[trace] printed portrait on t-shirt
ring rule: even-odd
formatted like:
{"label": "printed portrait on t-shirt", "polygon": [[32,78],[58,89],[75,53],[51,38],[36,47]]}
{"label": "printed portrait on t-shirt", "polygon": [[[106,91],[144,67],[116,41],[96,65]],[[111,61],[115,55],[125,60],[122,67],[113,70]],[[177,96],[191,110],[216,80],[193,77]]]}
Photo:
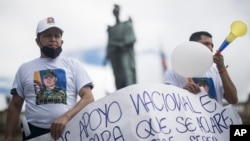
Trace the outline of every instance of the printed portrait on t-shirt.
{"label": "printed portrait on t-shirt", "polygon": [[210,98],[212,98],[216,100],[217,99],[216,94],[214,83],[212,79],[213,78],[207,78],[203,77],[205,78],[193,78],[193,81],[201,87],[203,87],[208,94]]}
{"label": "printed portrait on t-shirt", "polygon": [[67,104],[66,84],[66,80],[65,71],[61,69],[49,69],[47,70],[43,70],[34,72],[34,88],[36,96],[36,103],[37,105],[48,104]]}

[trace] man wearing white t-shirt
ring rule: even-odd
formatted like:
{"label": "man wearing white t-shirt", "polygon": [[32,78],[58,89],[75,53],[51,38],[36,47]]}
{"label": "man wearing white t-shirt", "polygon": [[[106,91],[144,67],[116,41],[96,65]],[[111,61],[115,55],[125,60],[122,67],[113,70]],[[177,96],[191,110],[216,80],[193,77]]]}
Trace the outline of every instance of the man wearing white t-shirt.
{"label": "man wearing white t-shirt", "polygon": [[[18,124],[20,114],[24,101],[26,102],[25,106],[25,114],[31,134],[29,135],[23,136],[23,140],[30,139],[50,132],[52,137],[56,140],[60,137],[66,125],[73,116],[77,114],[80,110],[90,103],[94,101],[94,98],[92,93],[93,83],[80,61],[70,58],[60,56],[62,49],[63,42],[62,37],[63,31],[60,25],[55,20],[53,17],[49,17],[40,21],[37,26],[36,35],[37,35],[36,42],[40,49],[41,55],[37,58],[22,64],[19,68],[16,74],[11,91],[12,99],[9,105],[7,119],[7,127],[5,137],[6,141],[14,141],[14,131]],[[56,79],[55,83],[56,89],[48,90],[43,79],[50,77],[46,83],[50,83],[54,79]],[[77,96],[79,95],[81,98],[77,103]]]}
{"label": "man wearing white t-shirt", "polygon": [[[192,93],[196,94],[200,92],[202,86],[208,93],[209,97],[215,99],[219,103],[222,105],[223,103],[222,99],[225,98],[226,101],[231,104],[236,104],[238,101],[237,90],[235,86],[230,77],[229,73],[227,72],[227,68],[224,64],[224,59],[221,53],[217,51],[213,57],[214,65],[210,68],[203,74],[194,78],[186,78],[178,74],[172,70],[167,70],[164,77],[164,83],[174,85],[187,90]],[[189,40],[191,41],[195,41],[203,44],[207,47],[212,51],[213,51],[213,46],[212,35],[209,33],[205,31],[199,31],[201,32],[196,32],[191,35]]]}

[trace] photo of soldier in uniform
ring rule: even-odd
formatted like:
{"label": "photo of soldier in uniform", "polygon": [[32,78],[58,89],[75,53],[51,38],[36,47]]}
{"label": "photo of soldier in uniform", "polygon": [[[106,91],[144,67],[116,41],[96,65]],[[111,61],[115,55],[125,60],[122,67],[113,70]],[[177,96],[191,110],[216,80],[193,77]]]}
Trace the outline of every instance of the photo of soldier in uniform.
{"label": "photo of soldier in uniform", "polygon": [[57,86],[56,83],[57,85],[58,78],[56,72],[53,70],[48,69],[50,70],[45,70],[41,78],[42,82],[42,87],[40,83],[40,87],[35,87],[38,85],[34,85],[36,94],[36,103],[37,105],[46,104],[57,104],[55,103],[67,104],[66,95],[67,97],[65,89],[62,88]]}

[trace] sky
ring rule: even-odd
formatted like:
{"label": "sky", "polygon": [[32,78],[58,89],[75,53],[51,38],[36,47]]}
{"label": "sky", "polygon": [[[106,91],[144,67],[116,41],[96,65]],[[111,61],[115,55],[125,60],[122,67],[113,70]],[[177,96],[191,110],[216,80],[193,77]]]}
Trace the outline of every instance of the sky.
{"label": "sky", "polygon": [[[60,22],[64,29],[63,41],[64,39],[63,52],[64,55],[81,59],[86,67],[95,84],[94,93],[97,100],[105,95],[105,91],[109,93],[114,91],[114,82],[111,68],[108,66],[104,67],[100,65],[100,60],[105,54],[105,50],[107,42],[107,26],[114,24],[115,20],[112,14],[113,5],[118,3],[121,7],[121,20],[127,20],[129,16],[132,18],[137,39],[135,46],[138,83],[163,83],[163,77],[158,52],[162,46],[167,56],[169,68],[171,65],[170,61],[171,53],[175,47],[182,43],[187,41],[191,33],[199,30],[209,31],[213,36],[214,45],[217,50],[221,44],[230,32],[230,26],[233,21],[238,20],[244,21],[250,27],[250,0],[152,0],[50,0],[0,0],[0,15],[1,19],[0,26],[0,57],[1,61],[0,70],[0,88],[10,88],[12,84],[16,71],[21,64],[39,56],[40,54],[39,49],[35,42],[35,32],[38,21],[46,17],[51,16],[55,17],[56,21]],[[225,63],[229,66],[228,70],[238,90],[239,100],[243,102],[247,100],[250,92],[250,65],[247,60],[250,60],[250,34],[248,33],[243,37],[236,38],[223,52]],[[95,58],[99,58],[99,64],[91,64],[85,61],[82,53],[89,51],[97,51]]]}

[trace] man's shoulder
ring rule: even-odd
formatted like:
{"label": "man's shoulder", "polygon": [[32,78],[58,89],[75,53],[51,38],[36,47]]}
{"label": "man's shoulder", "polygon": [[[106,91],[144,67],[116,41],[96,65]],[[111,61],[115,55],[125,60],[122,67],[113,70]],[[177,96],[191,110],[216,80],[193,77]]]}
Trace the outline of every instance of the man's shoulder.
{"label": "man's shoulder", "polygon": [[25,62],[22,64],[27,64],[31,63],[38,62],[40,58],[35,58],[33,59]]}
{"label": "man's shoulder", "polygon": [[39,62],[39,58],[35,58],[35,59],[30,60],[22,63],[20,66],[20,68],[23,68],[30,67],[34,64],[37,64]]}
{"label": "man's shoulder", "polygon": [[79,62],[80,60],[72,57],[66,56],[59,56],[61,57],[57,59],[60,59],[57,61],[61,61],[72,62]]}
{"label": "man's shoulder", "polygon": [[177,73],[172,69],[167,69],[165,72],[165,74],[172,74],[177,75],[179,73]]}

